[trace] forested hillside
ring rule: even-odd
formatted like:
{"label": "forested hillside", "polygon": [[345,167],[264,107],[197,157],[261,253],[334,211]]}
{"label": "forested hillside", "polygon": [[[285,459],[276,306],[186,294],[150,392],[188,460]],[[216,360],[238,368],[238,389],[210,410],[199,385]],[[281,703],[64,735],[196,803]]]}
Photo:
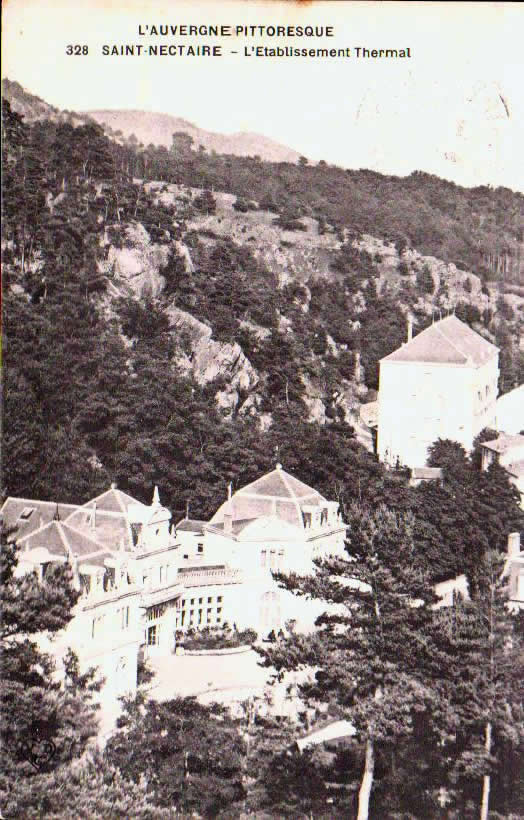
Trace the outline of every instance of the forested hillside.
{"label": "forested hillside", "polygon": [[[367,205],[348,175],[335,168],[267,164],[257,160],[195,154],[176,137],[174,151],[123,146],[107,138],[98,125],[37,120],[28,127],[4,100],[3,133],[4,195],[5,394],[4,493],[81,502],[115,481],[139,498],[148,499],[154,483],[161,485],[164,501],[176,514],[210,515],[223,497],[230,479],[238,487],[271,468],[277,456],[288,469],[331,497],[347,502],[356,498],[417,509],[424,493],[409,489],[403,474],[386,474],[358,440],[366,440],[358,420],[359,403],[376,396],[378,360],[403,342],[408,309],[422,328],[434,314],[456,305],[457,314],[503,346],[502,386],[507,390],[523,378],[518,342],[522,324],[522,298],[453,265],[421,253],[432,249],[398,234],[398,223],[388,222],[390,241],[380,234],[386,212],[378,211],[373,225],[362,222]],[[434,527],[420,532],[424,548],[437,558],[436,575],[462,565],[464,546],[450,553],[450,540],[435,517]],[[508,191],[485,191],[484,217],[506,200],[505,220],[516,220],[521,197]],[[495,538],[502,539],[504,506],[485,511]],[[205,166],[214,175],[224,193],[196,187]],[[336,193],[340,179],[354,191],[354,209]],[[359,180],[376,178],[375,191],[396,181],[361,172]],[[456,200],[469,196],[480,203],[477,194],[456,189]],[[442,191],[448,183],[427,179],[427,185]],[[399,191],[417,180],[397,181]]]}
{"label": "forested hillside", "polygon": [[[2,642],[7,673],[1,697],[4,756],[0,795],[8,816],[61,818],[94,814],[114,817],[245,816],[246,811],[276,816],[357,817],[401,817],[459,819],[481,815],[514,818],[522,811],[522,731],[521,618],[509,616],[502,567],[508,532],[524,532],[518,493],[498,464],[480,472],[480,440],[495,434],[484,430],[469,457],[456,442],[436,441],[428,463],[443,470],[443,480],[410,487],[405,469],[386,471],[373,455],[359,418],[360,403],[376,398],[379,359],[404,341],[408,313],[418,330],[449,309],[501,347],[501,391],[524,381],[522,348],[523,298],[518,283],[524,197],[505,189],[463,189],[420,173],[401,180],[300,162],[296,165],[196,152],[186,134],[175,134],[171,150],[108,137],[99,125],[36,104],[29,123],[2,101],[4,360],[3,494],[82,503],[112,482],[149,504],[155,483],[174,516],[209,517],[225,497],[229,481],[236,489],[282,462],[285,469],[339,503],[349,528],[348,558],[322,562],[315,577],[278,579],[339,608],[317,619],[317,630],[307,637],[292,628],[257,650],[278,672],[306,667],[315,674],[299,690],[309,708],[299,725],[259,715],[249,699],[242,720],[189,699],[157,703],[141,694],[125,702],[119,726],[103,752],[83,755],[97,718],[91,702],[92,675],[79,675],[74,657],[69,655],[64,692],[51,679],[52,662],[18,635],[63,628],[78,596],[62,571],[47,573],[39,596],[36,576],[16,577],[16,548],[5,542],[1,551],[6,613]],[[341,748],[291,751],[293,740],[329,715],[350,720],[358,735]],[[472,599],[435,609],[434,582],[464,571]],[[33,769],[35,742],[28,705],[35,705],[60,754]]]}

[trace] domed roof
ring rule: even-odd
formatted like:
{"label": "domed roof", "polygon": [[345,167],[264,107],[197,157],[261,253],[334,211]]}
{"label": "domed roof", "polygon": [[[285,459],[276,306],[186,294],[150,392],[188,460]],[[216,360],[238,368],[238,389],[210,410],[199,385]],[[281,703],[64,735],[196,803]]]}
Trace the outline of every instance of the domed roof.
{"label": "domed roof", "polygon": [[229,506],[233,522],[246,522],[266,516],[274,516],[303,530],[304,526],[302,511],[305,507],[315,507],[327,504],[326,499],[318,492],[282,469],[280,464],[275,469],[234,493],[231,499],[223,503],[209,523],[215,525],[223,523],[225,514]]}

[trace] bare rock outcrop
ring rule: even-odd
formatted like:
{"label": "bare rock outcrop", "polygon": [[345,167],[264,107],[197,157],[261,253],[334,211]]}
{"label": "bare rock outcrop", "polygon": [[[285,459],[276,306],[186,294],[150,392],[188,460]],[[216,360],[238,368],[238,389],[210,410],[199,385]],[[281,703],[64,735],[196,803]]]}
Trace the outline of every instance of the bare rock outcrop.
{"label": "bare rock outcrop", "polygon": [[139,223],[134,223],[126,226],[123,247],[110,246],[107,259],[102,265],[101,272],[110,275],[117,286],[121,283],[126,285],[137,298],[148,295],[155,297],[161,293],[165,285],[165,280],[160,272],[166,265],[169,254],[169,249],[167,245],[153,244],[144,226]]}
{"label": "bare rock outcrop", "polygon": [[235,390],[248,391],[254,388],[258,382],[258,375],[238,344],[225,343],[208,339],[202,339],[193,351],[192,368],[194,377],[201,384],[205,384],[222,376],[227,378],[228,384]]}
{"label": "bare rock outcrop", "polygon": [[257,404],[257,398],[253,393],[259,381],[258,373],[249,361],[238,343],[229,343],[213,340],[211,328],[188,313],[172,305],[166,309],[172,330],[183,342],[184,351],[177,357],[177,366],[182,370],[191,374],[201,386],[218,379],[223,383],[217,394],[217,403],[224,411],[250,413],[255,411]]}

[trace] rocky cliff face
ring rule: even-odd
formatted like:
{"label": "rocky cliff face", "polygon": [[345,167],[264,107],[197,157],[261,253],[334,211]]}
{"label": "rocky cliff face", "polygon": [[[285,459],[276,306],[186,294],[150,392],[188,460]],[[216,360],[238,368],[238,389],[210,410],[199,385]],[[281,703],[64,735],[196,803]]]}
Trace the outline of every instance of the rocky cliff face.
{"label": "rocky cliff face", "polygon": [[126,226],[123,241],[123,247],[115,247],[106,236],[106,242],[108,246],[107,258],[100,266],[100,272],[110,276],[114,284],[131,293],[138,298],[147,296],[158,297],[162,292],[165,286],[165,280],[161,273],[167,262],[169,251],[167,246],[152,243],[146,230],[140,223],[133,223]]}
{"label": "rocky cliff face", "polygon": [[[271,422],[270,415],[260,413],[261,395],[265,374],[258,372],[237,342],[229,343],[214,339],[211,326],[186,309],[180,309],[172,295],[166,297],[164,269],[168,260],[170,245],[153,243],[143,225],[134,222],[124,227],[118,248],[106,235],[107,258],[101,265],[101,272],[107,275],[112,288],[105,298],[107,305],[116,294],[141,299],[151,296],[166,313],[178,350],[173,366],[193,377],[201,385],[217,382],[216,400],[226,417],[255,413],[266,428]],[[285,231],[274,225],[275,215],[265,211],[238,212],[233,207],[235,196],[215,192],[216,213],[192,217],[185,228],[197,234],[204,245],[212,246],[222,238],[249,247],[255,257],[263,261],[268,269],[278,274],[279,287],[295,282],[303,287],[302,314],[308,314],[311,293],[304,283],[320,279],[327,289],[338,277],[331,266],[343,238],[328,230],[320,235],[316,220],[303,218],[304,231]],[[414,309],[437,317],[460,302],[495,312],[499,294],[494,287],[487,288],[475,274],[409,248],[400,254],[395,244],[364,234],[354,246],[370,254],[378,270],[377,291],[392,293],[406,314]],[[322,375],[323,357],[318,356],[319,374],[302,375],[309,420],[323,424],[329,422],[328,415],[341,411],[346,419],[355,426],[359,438],[370,447],[369,434],[360,424],[359,407],[369,398],[361,366],[337,384],[336,395],[326,393]],[[184,197],[192,199],[201,192],[172,184],[148,183],[147,188],[162,204],[176,206]],[[283,303],[279,319],[279,332],[292,337],[296,332],[289,306]],[[186,272],[192,275],[194,267],[191,251],[181,240],[171,243],[182,258]],[[271,331],[246,320],[240,324],[263,345]],[[362,289],[353,294],[353,311],[357,318],[366,306],[364,283]],[[336,360],[345,350],[328,335],[326,352]],[[429,273],[431,286],[422,293],[417,278],[423,270]],[[507,298],[517,314],[524,304],[522,296],[514,294]],[[360,321],[348,319],[348,328],[357,329]],[[478,330],[486,335],[486,328],[481,324]]]}

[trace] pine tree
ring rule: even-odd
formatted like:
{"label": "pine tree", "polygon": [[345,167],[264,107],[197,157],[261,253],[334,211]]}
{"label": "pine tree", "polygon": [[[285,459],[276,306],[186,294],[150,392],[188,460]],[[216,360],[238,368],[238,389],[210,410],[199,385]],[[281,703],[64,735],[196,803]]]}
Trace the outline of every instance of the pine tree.
{"label": "pine tree", "polygon": [[434,699],[426,674],[431,654],[430,628],[434,615],[432,607],[435,597],[427,575],[414,561],[413,520],[409,515],[397,515],[383,507],[371,511],[352,506],[348,518],[351,535],[348,559],[330,559],[319,563],[317,574],[308,578],[278,576],[281,582],[300,593],[312,595],[334,605],[317,622],[317,631],[310,636],[296,634],[263,652],[267,663],[281,670],[311,667],[316,669],[314,680],[302,688],[304,695],[314,701],[335,702],[342,714],[355,725],[359,738],[365,745],[365,763],[360,785],[358,815],[359,820],[367,819],[375,774],[376,751],[390,751],[400,739],[411,736],[417,715],[428,711]]}
{"label": "pine tree", "polygon": [[[442,757],[449,760],[448,774],[451,794],[455,790],[463,814],[469,800],[478,806],[481,820],[488,820],[490,795],[494,784],[497,811],[518,811],[518,772],[522,765],[522,752],[524,737],[524,692],[522,660],[522,639],[518,629],[519,616],[508,609],[506,582],[503,573],[503,561],[498,553],[489,550],[478,566],[478,586],[474,599],[467,601],[458,598],[452,607],[440,610],[436,624],[437,631],[436,640],[440,645],[438,656],[438,687],[441,700],[448,704],[451,721],[447,742],[442,744]],[[504,786],[507,779],[512,779],[511,789]]]}
{"label": "pine tree", "polygon": [[110,738],[105,751],[105,758],[111,766],[118,768],[124,777],[138,784],[144,779],[151,794],[152,803],[166,808],[175,806],[185,817],[196,811],[200,816],[213,817],[244,798],[243,765],[245,751],[238,724],[229,714],[227,709],[217,704],[208,707],[198,703],[195,698],[179,698],[164,702],[147,701],[141,693],[125,702],[123,714],[118,721],[119,730]]}
{"label": "pine tree", "polygon": [[70,820],[74,818],[107,818],[113,820],[171,820],[180,816],[174,809],[162,808],[152,802],[145,780],[135,783],[125,779],[117,769],[108,764],[99,751],[95,750],[84,758],[60,766],[51,772],[35,774],[32,778],[19,778],[9,783],[0,777],[0,801],[5,817],[15,817],[27,820],[39,820],[44,817],[48,820]]}

